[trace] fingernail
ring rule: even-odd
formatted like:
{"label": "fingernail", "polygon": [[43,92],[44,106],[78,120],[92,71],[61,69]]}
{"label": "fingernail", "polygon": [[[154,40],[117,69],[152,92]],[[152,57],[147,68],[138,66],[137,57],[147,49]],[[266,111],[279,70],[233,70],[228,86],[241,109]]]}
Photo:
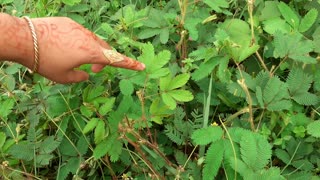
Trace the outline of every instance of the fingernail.
{"label": "fingernail", "polygon": [[144,70],[146,66],[145,65],[144,63],[140,63],[141,70]]}

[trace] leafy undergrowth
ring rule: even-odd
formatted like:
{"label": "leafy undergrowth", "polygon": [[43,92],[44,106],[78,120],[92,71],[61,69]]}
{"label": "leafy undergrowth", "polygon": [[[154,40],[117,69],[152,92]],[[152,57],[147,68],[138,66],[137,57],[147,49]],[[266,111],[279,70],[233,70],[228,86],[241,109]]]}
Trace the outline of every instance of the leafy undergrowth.
{"label": "leafy undergrowth", "polygon": [[[1,177],[5,179],[206,179],[292,179],[317,179],[320,172],[320,123],[319,119],[320,87],[319,54],[320,50],[319,1],[283,1],[205,0],[201,1],[173,0],[164,1],[128,0],[107,1],[103,0],[53,0],[43,1],[1,0],[1,10],[17,16],[28,15],[32,17],[53,16],[68,16],[94,32],[121,52],[146,64],[146,71],[138,72],[108,67],[98,74],[90,74],[90,81],[71,85],[55,84],[37,75],[30,75],[22,65],[5,62],[1,64],[0,75],[0,121]],[[90,67],[86,65],[81,68],[90,72]]]}

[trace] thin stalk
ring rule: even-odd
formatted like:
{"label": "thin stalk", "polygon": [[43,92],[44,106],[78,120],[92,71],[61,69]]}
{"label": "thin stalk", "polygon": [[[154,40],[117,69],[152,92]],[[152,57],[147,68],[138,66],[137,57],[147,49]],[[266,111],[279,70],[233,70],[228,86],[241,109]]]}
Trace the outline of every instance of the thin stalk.
{"label": "thin stalk", "polygon": [[232,138],[229,133],[228,130],[223,122],[220,117],[219,115],[219,120],[228,137],[230,143],[233,151],[234,156],[235,166],[234,171],[235,169],[234,174],[235,172],[234,176],[234,180],[238,179],[237,178],[237,166],[238,168],[237,161],[237,157],[235,148],[233,143]]}
{"label": "thin stalk", "polygon": [[[209,85],[208,95],[206,99],[204,101],[204,111],[203,124],[203,128],[206,128],[208,126],[210,110],[211,95],[212,89],[213,73],[211,73],[211,75]],[[205,150],[205,146],[200,146],[199,151],[199,155],[200,157],[204,156]]]}

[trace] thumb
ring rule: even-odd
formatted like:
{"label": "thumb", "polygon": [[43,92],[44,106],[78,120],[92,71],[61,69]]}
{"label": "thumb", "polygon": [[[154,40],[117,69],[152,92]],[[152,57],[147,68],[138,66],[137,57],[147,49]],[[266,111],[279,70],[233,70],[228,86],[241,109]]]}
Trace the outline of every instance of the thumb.
{"label": "thumb", "polygon": [[69,71],[69,73],[67,75],[67,82],[65,83],[75,83],[83,81],[88,80],[89,76],[87,72],[79,70],[71,70],[73,71]]}

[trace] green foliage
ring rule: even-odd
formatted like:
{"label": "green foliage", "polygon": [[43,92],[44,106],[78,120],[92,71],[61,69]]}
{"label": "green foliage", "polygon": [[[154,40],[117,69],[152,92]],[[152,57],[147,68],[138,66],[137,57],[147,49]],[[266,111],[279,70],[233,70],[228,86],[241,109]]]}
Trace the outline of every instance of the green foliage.
{"label": "green foliage", "polygon": [[318,179],[320,163],[319,140],[319,102],[320,80],[319,62],[320,42],[319,14],[320,6],[319,1],[237,1],[215,0],[194,1],[178,0],[152,1],[58,0],[46,1],[0,0],[1,11],[18,16],[28,15],[34,17],[67,16],[89,29],[120,52],[146,64],[146,70],[138,72],[124,69],[107,67],[94,75],[87,64],[79,67],[90,74],[90,81],[69,85],[57,85],[37,75],[29,74],[22,65],[6,62],[0,63],[0,121],[1,179],[152,179]]}

